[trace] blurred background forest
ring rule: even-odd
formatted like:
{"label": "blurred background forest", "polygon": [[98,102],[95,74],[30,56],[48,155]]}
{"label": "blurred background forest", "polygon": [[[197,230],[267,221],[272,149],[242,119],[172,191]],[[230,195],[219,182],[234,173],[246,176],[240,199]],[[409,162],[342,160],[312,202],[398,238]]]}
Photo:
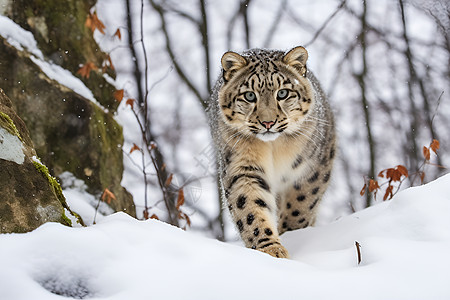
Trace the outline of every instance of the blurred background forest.
{"label": "blurred background forest", "polygon": [[[250,48],[272,48],[288,50],[301,44],[309,51],[309,67],[321,82],[335,113],[339,140],[339,151],[330,187],[322,204],[319,225],[382,201],[382,193],[375,200],[370,192],[361,197],[360,191],[370,178],[376,179],[379,171],[404,164],[410,176],[402,182],[402,188],[421,184],[421,170],[427,183],[449,170],[430,164],[450,167],[450,101],[450,3],[445,0],[349,0],[345,1],[261,0],[190,0],[186,1],[130,0],[85,1],[79,14],[87,33],[92,34],[99,47],[93,46],[83,51],[103,52],[101,59],[85,56],[60,55],[63,59],[55,59],[54,53],[73,52],[72,46],[59,46],[56,50],[44,52],[44,60],[51,64],[60,65],[82,80],[107,111],[123,128],[123,178],[120,184],[132,194],[138,219],[153,217],[221,239],[235,239],[234,230],[218,200],[214,155],[205,111],[210,91],[220,73],[220,58],[226,50],[240,51]],[[52,43],[42,38],[39,22],[53,12],[42,8],[52,3],[38,4],[16,3],[3,6],[1,13],[33,33],[39,45]],[[428,147],[434,138],[441,143],[437,156],[433,154],[426,165],[422,147]],[[113,194],[120,193],[112,188],[114,182],[91,191],[95,199],[105,199],[105,188]],[[108,93],[100,93],[95,75],[114,87]],[[14,102],[15,90],[28,87],[9,82],[8,88],[2,87]],[[64,189],[75,188],[67,183],[67,174],[60,178]],[[57,175],[63,174],[63,169],[50,168]],[[70,171],[89,185],[89,179]],[[58,31],[56,22],[47,32]],[[63,38],[74,39],[78,37],[66,33]],[[25,12],[23,18],[16,12],[21,9]],[[51,165],[51,155],[44,162]],[[102,60],[107,62],[102,69]]]}

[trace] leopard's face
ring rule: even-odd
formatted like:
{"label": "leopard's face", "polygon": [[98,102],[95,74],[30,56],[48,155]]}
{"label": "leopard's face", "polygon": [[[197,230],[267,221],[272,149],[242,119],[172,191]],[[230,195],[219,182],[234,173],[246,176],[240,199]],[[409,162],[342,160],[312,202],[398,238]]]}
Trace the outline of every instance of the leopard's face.
{"label": "leopard's face", "polygon": [[268,52],[250,53],[244,56],[231,52],[225,53],[222,59],[222,64],[224,72],[224,83],[219,93],[219,102],[222,117],[226,125],[245,136],[253,136],[264,141],[273,141],[283,134],[295,135],[314,103],[315,99],[310,82],[305,78],[307,53],[303,47],[296,47],[285,55],[281,52]]}

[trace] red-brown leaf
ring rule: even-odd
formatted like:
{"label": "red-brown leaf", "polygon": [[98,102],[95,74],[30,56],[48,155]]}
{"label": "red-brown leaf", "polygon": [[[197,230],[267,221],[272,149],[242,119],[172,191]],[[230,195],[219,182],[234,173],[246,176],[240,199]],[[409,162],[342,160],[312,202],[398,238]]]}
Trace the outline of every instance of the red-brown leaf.
{"label": "red-brown leaf", "polygon": [[185,219],[187,223],[187,224],[190,228],[191,224],[191,221],[188,215],[185,214]]}
{"label": "red-brown leaf", "polygon": [[373,192],[375,190],[379,189],[380,187],[377,181],[372,179],[370,179],[369,184],[369,192]]}
{"label": "red-brown leaf", "polygon": [[105,29],[105,25],[98,19],[97,14],[95,11],[94,14],[89,14],[86,20],[85,25],[85,26],[90,28],[92,31],[93,33],[96,29],[98,30],[103,34],[105,34],[104,29]]}
{"label": "red-brown leaf", "polygon": [[424,158],[428,161],[430,160],[430,152],[429,148],[428,148],[424,146],[423,149],[423,154]]}
{"label": "red-brown leaf", "polygon": [[420,174],[421,184],[425,183],[424,182],[425,172],[421,171],[419,172]]}
{"label": "red-brown leaf", "polygon": [[392,181],[397,182],[395,181],[400,181],[402,174],[400,172],[397,168],[395,168],[392,173]]}
{"label": "red-brown leaf", "polygon": [[113,94],[114,98],[119,102],[121,102],[123,98],[124,94],[124,89],[119,89],[121,90],[116,90]]}
{"label": "red-brown leaf", "polygon": [[92,70],[96,70],[98,69],[93,62],[88,62],[80,68],[77,72],[77,74],[79,74],[83,77],[89,78],[90,74],[90,73]]}
{"label": "red-brown leaf", "polygon": [[132,148],[131,148],[129,153],[131,154],[132,152],[137,151],[135,150],[141,151],[141,148],[134,143]]}
{"label": "red-brown leaf", "polygon": [[108,203],[109,204],[110,204],[112,200],[116,200],[116,198],[115,196],[109,189],[105,188],[101,197],[101,200]]}
{"label": "red-brown leaf", "polygon": [[365,193],[367,186],[366,182],[360,192],[360,194],[362,197]]}
{"label": "red-brown leaf", "polygon": [[184,193],[183,189],[181,188],[178,192],[178,193],[176,208],[178,211],[182,205],[183,205],[185,200]]}
{"label": "red-brown leaf", "polygon": [[433,140],[430,145],[431,150],[435,153],[437,154],[437,150],[440,148],[440,144],[438,140],[434,139]]}
{"label": "red-brown leaf", "polygon": [[171,173],[167,179],[165,183],[166,188],[167,187],[171,184],[173,177],[173,173]]}
{"label": "red-brown leaf", "polygon": [[391,199],[393,195],[392,196],[393,186],[391,185],[389,185],[386,190],[385,194],[383,198],[383,201],[385,201],[389,198],[387,197],[391,197],[388,199]]}
{"label": "red-brown leaf", "polygon": [[121,33],[119,27],[114,34],[113,36],[117,36],[120,41],[121,39]]}
{"label": "red-brown leaf", "polygon": [[392,178],[394,175],[394,169],[392,168],[388,168],[386,171],[386,178],[388,179],[392,179]]}
{"label": "red-brown leaf", "polygon": [[135,100],[133,99],[127,99],[126,104],[126,105],[130,105],[133,109],[134,108],[134,104]]}
{"label": "red-brown leaf", "polygon": [[398,165],[397,168],[401,175],[406,176],[404,177],[408,177],[408,171],[406,167],[402,165]]}

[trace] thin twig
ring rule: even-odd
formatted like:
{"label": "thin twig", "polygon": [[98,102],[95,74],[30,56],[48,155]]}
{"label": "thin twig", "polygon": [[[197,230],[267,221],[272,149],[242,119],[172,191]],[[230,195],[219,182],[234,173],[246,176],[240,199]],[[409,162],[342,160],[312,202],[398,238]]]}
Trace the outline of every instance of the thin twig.
{"label": "thin twig", "polygon": [[337,14],[345,5],[346,4],[346,0],[343,0],[336,9],[327,19],[322,25],[316,32],[311,40],[305,44],[303,45],[306,47],[310,46],[311,44],[315,42],[315,41],[319,36],[325,28]]}
{"label": "thin twig", "polygon": [[248,23],[248,17],[247,13],[248,7],[250,3],[250,0],[241,0],[239,7],[237,11],[230,20],[228,24],[227,35],[227,48],[231,50],[231,43],[233,32],[234,27],[238,18],[241,16],[243,17],[245,35],[246,43],[246,47],[250,49],[250,36],[249,38],[250,33]]}
{"label": "thin twig", "polygon": [[199,91],[184,72],[177,60],[173,51],[170,37],[168,32],[166,20],[165,16],[165,12],[162,6],[157,4],[154,0],[149,0],[152,6],[158,14],[160,18],[161,22],[161,29],[164,35],[166,43],[166,50],[168,54],[174,65],[175,69],[177,73],[181,79],[194,94],[200,102],[203,107],[206,108],[206,104],[203,97]]}
{"label": "thin twig", "polygon": [[362,259],[361,250],[361,246],[359,242],[357,241],[355,241],[355,245],[357,253],[357,264],[359,265],[361,263]]}
{"label": "thin twig", "polygon": [[148,83],[148,61],[146,49],[144,41],[144,33],[143,24],[144,20],[143,18],[144,4],[143,0],[141,0],[140,21],[140,32],[141,40],[140,38],[141,47],[143,52],[144,60],[144,100],[143,98],[144,104],[144,116],[145,124],[146,128],[150,128],[149,110],[148,103],[148,96],[149,92]]}
{"label": "thin twig", "polygon": [[277,14],[276,15],[268,32],[266,36],[265,40],[263,44],[265,48],[269,47],[272,39],[277,28],[281,22],[280,23],[282,16],[283,18],[283,12],[285,11],[286,7],[287,0],[282,0],[278,8]]}
{"label": "thin twig", "polygon": [[143,88],[142,90],[141,80],[142,76],[138,62],[138,59],[136,51],[134,47],[133,36],[133,29],[131,13],[131,5],[130,0],[126,0],[127,20],[128,41],[129,47],[134,63],[134,75],[137,87],[138,99],[137,99],[140,106],[143,103],[144,99],[143,93],[142,92]]}

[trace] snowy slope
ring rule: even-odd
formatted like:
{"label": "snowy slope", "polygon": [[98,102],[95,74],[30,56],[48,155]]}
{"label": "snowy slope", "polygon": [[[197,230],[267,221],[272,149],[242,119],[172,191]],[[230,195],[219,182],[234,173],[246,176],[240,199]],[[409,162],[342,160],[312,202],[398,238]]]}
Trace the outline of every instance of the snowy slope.
{"label": "snowy slope", "polygon": [[[292,256],[292,260],[276,259],[259,252],[201,237],[154,220],[139,221],[120,213],[102,219],[99,224],[86,228],[68,228],[58,224],[46,224],[31,233],[0,235],[0,299],[67,299],[48,292],[45,288],[75,298],[106,299],[341,299],[450,299],[450,173],[429,184],[403,191],[392,200],[343,218],[326,226],[295,231],[284,235],[283,239]],[[358,266],[356,262],[355,240],[362,245],[362,263]]]}

